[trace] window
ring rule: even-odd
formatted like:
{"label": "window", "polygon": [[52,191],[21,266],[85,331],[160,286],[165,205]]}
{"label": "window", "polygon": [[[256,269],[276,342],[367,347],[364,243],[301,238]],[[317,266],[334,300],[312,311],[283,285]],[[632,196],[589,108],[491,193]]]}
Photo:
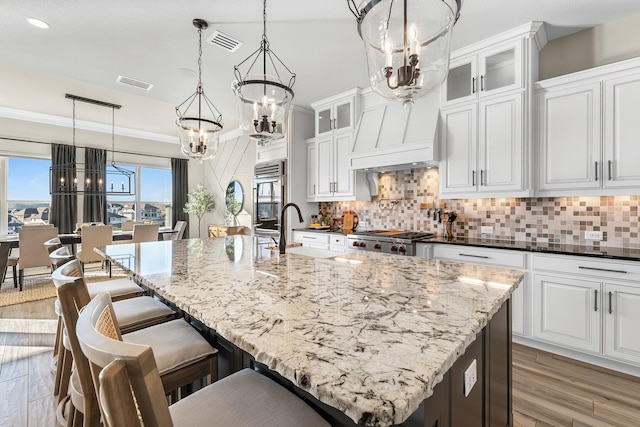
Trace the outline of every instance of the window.
{"label": "window", "polygon": [[171,180],[171,170],[167,169],[133,166],[125,166],[124,168],[135,172],[136,194],[129,196],[107,195],[109,223],[117,228],[121,227],[122,222],[131,221],[141,221],[171,227],[171,197],[172,193]]}
{"label": "window", "polygon": [[9,157],[7,163],[7,193],[6,208],[8,212],[7,234],[17,234],[25,223],[48,223],[49,219],[50,200],[49,187],[49,174],[50,160],[35,159],[31,158]]}

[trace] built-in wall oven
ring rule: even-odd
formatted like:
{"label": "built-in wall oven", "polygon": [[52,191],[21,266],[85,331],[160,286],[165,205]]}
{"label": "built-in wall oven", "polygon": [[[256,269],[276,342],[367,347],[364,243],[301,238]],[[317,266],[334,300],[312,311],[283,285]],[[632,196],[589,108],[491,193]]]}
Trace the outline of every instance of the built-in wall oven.
{"label": "built-in wall oven", "polygon": [[254,180],[255,185],[254,192],[255,207],[254,224],[256,234],[273,234],[279,231],[280,214],[282,206],[286,203],[286,176],[285,178],[286,165],[285,161],[277,161],[277,162],[261,164],[256,165]]}

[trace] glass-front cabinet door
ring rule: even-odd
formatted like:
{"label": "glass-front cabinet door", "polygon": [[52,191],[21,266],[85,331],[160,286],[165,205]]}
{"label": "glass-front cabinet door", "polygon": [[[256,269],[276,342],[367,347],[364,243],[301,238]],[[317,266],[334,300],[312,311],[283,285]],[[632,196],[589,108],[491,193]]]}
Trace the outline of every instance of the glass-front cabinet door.
{"label": "glass-front cabinet door", "polygon": [[450,67],[446,82],[443,86],[443,104],[450,104],[475,100],[482,97],[522,88],[523,84],[522,74],[522,39],[509,43],[451,60]]}
{"label": "glass-front cabinet door", "polygon": [[351,101],[344,101],[346,102],[339,103],[335,105],[335,115],[334,130],[338,130],[352,127],[352,111],[353,105]]}
{"label": "glass-front cabinet door", "polygon": [[478,85],[476,79],[477,74],[475,56],[465,57],[451,62],[449,71],[444,89],[445,99],[445,103],[461,102],[475,99]]}
{"label": "glass-front cabinet door", "polygon": [[333,124],[334,118],[332,112],[332,106],[330,105],[325,108],[320,109],[316,113],[316,128],[318,134],[322,134],[333,130]]}
{"label": "glass-front cabinet door", "polygon": [[479,53],[480,73],[480,96],[488,95],[515,89],[522,88],[522,40],[516,40],[518,41]]}

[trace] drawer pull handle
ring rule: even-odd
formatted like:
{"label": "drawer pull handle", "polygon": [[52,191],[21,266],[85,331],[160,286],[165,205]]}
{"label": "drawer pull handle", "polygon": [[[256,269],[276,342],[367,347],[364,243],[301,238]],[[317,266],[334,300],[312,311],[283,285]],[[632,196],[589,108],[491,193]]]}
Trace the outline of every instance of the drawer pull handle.
{"label": "drawer pull handle", "polygon": [[597,301],[598,295],[598,290],[595,290],[594,293],[594,311],[598,312],[598,305]]}
{"label": "drawer pull handle", "polygon": [[581,269],[598,271],[607,272],[617,273],[626,274],[627,272],[628,271],[621,270],[607,269],[603,268],[599,268],[583,266],[579,266],[578,268]]}
{"label": "drawer pull handle", "polygon": [[491,257],[478,255],[469,254],[459,253],[459,256],[471,257],[476,258],[488,259]]}
{"label": "drawer pull handle", "polygon": [[612,294],[611,290],[608,294],[609,298],[609,308],[608,313],[611,314],[612,314]]}
{"label": "drawer pull handle", "polygon": [[598,163],[596,160],[595,165],[595,181],[598,181]]}

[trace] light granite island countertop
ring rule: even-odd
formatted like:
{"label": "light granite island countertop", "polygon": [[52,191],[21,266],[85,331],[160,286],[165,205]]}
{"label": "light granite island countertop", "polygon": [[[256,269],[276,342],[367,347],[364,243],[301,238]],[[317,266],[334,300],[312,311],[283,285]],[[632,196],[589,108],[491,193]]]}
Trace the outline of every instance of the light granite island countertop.
{"label": "light granite island countertop", "polygon": [[279,255],[260,246],[250,236],[232,236],[224,238],[197,239],[113,245],[98,251],[131,274],[135,279],[212,329],[226,339],[322,402],[341,411],[358,424],[384,426],[402,423],[433,393],[433,389],[522,281],[523,273],[513,270],[367,252],[341,255],[330,259],[320,259],[294,254]]}

